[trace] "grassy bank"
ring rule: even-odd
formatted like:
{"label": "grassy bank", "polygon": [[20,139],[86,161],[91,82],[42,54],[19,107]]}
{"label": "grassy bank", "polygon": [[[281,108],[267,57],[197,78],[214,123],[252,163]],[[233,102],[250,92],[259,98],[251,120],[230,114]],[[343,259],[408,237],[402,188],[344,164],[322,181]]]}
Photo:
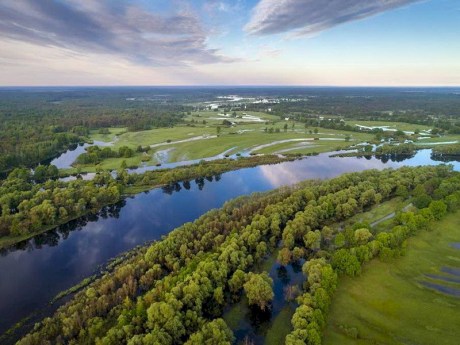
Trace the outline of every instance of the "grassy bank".
{"label": "grassy bank", "polygon": [[[193,113],[185,118],[183,123],[171,128],[159,128],[135,132],[126,132],[126,128],[109,128],[110,134],[100,134],[97,130],[91,133],[89,139],[108,142],[116,139],[111,147],[116,151],[124,145],[135,150],[138,146],[151,147],[147,153],[135,152],[134,156],[127,158],[111,158],[103,160],[98,166],[105,170],[118,170],[124,160],[128,166],[138,166],[144,163],[148,165],[155,165],[159,163],[198,159],[215,156],[224,152],[231,154],[248,151],[266,154],[280,153],[307,154],[332,151],[372,139],[373,134],[310,127],[306,128],[304,123],[291,120],[286,121],[270,114],[259,112],[248,112],[252,119],[244,119],[246,112],[237,112],[238,118],[226,117],[214,111],[204,111],[197,113]],[[96,172],[96,165],[78,165],[79,172]],[[77,169],[65,169],[65,173],[75,173]],[[223,121],[233,122],[232,126],[223,125]],[[344,139],[350,137],[348,141]]]}
{"label": "grassy bank", "polygon": [[[460,241],[460,212],[444,218],[431,232],[423,232],[408,241],[407,254],[403,257],[385,263],[377,259],[364,266],[363,273],[359,278],[342,277],[336,292],[324,337],[324,344],[458,344],[460,317],[458,310],[460,306],[460,299],[423,287],[423,282],[436,282],[425,275],[432,274],[447,277],[439,269],[444,266],[460,267],[460,250],[454,248],[451,244]],[[460,289],[460,284],[447,283],[442,280],[435,280],[441,285]]]}

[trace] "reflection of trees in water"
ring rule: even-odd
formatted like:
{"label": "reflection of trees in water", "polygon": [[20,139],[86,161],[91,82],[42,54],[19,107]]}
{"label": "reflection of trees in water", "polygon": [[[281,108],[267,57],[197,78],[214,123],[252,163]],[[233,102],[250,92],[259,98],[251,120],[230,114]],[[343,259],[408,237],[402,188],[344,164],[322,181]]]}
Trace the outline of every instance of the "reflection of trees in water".
{"label": "reflection of trees in water", "polygon": [[288,271],[286,267],[281,265],[276,269],[278,278],[281,282],[284,286],[285,285],[289,284],[290,280],[290,277]]}
{"label": "reflection of trees in water", "polygon": [[270,304],[269,307],[262,310],[257,306],[249,306],[248,311],[247,318],[256,334],[264,334],[268,326],[272,316],[272,308]]}
{"label": "reflection of trees in water", "polygon": [[40,249],[44,246],[55,246],[59,244],[60,240],[66,240],[72,231],[79,231],[89,223],[96,222],[101,218],[103,219],[114,218],[118,219],[120,214],[121,209],[125,206],[126,202],[127,201],[123,200],[115,204],[104,207],[99,212],[86,215],[59,226],[53,229],[37,235],[27,240],[18,243],[9,248],[0,250],[0,255],[4,256],[11,252],[14,252],[19,250],[26,251],[24,250],[31,251],[35,249]]}
{"label": "reflection of trees in water", "polygon": [[[376,153],[375,158],[380,160],[383,163],[387,163],[388,161],[397,162],[401,162],[408,159],[415,157],[416,152],[415,152],[411,154],[377,154]],[[372,157],[365,157],[369,159]]]}
{"label": "reflection of trees in water", "polygon": [[441,154],[431,153],[431,159],[435,161],[446,162],[450,162],[454,161],[456,162],[460,162],[460,155],[453,155]]}
{"label": "reflection of trees in water", "polygon": [[82,146],[85,144],[83,143],[76,143],[74,144],[70,144],[64,152],[61,152],[51,157],[40,162],[39,164],[44,165],[49,165],[53,160],[58,158],[69,151],[73,151],[77,149],[79,147],[77,146]]}
{"label": "reflection of trees in water", "polygon": [[302,272],[302,265],[303,265],[305,261],[303,260],[297,260],[293,262],[292,261],[291,266],[292,268],[294,273],[298,273]]}
{"label": "reflection of trees in water", "polygon": [[[180,192],[182,189],[189,190],[191,189],[191,181],[187,180],[186,181],[182,181],[182,185],[181,186],[180,182],[171,183],[162,187],[162,191],[166,194],[171,195],[175,192]],[[203,190],[205,185],[206,181],[211,182],[215,181],[217,182],[221,180],[221,175],[219,174],[210,176],[196,178],[194,181],[200,191]]]}

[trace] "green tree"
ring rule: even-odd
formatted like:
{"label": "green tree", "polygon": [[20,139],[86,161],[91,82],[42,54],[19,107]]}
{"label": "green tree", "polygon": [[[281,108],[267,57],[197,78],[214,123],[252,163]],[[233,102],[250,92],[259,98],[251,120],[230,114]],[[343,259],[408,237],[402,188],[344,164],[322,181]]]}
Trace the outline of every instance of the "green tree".
{"label": "green tree", "polygon": [[205,323],[199,331],[191,335],[189,339],[184,345],[230,345],[234,342],[234,337],[232,332],[227,325],[223,319],[219,318],[209,322]]}
{"label": "green tree", "polygon": [[361,266],[356,256],[351,253],[350,250],[344,249],[340,249],[334,253],[332,260],[332,266],[339,272],[353,277],[360,274],[361,270]]}
{"label": "green tree", "polygon": [[320,249],[321,239],[321,232],[318,230],[314,231],[309,231],[304,237],[304,242],[306,247],[311,250],[315,251]]}
{"label": "green tree", "polygon": [[354,231],[354,242],[359,245],[361,245],[365,244],[369,241],[372,236],[372,233],[366,228],[361,228]]}
{"label": "green tree", "polygon": [[278,256],[278,260],[280,263],[280,264],[284,266],[289,264],[292,258],[292,254],[289,248],[284,247],[279,251]]}
{"label": "green tree", "polygon": [[429,209],[431,210],[435,220],[439,220],[443,218],[446,215],[447,211],[447,205],[441,200],[435,200],[437,201],[432,201],[429,205]]}
{"label": "green tree", "polygon": [[345,244],[345,238],[344,234],[340,232],[335,237],[334,241],[334,245],[338,248],[342,248]]}
{"label": "green tree", "polygon": [[259,274],[251,273],[248,274],[246,283],[244,285],[244,290],[248,299],[249,305],[257,305],[261,310],[265,310],[274,297],[274,294],[272,289],[273,281],[266,272]]}

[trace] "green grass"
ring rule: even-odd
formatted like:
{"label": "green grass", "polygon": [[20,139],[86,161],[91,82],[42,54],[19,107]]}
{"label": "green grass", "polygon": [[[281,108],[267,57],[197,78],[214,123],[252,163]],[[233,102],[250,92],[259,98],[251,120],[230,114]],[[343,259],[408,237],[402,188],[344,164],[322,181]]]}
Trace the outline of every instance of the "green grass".
{"label": "green grass", "polygon": [[409,203],[405,202],[401,197],[397,197],[390,200],[380,203],[382,204],[375,205],[368,211],[358,214],[349,219],[346,223],[351,225],[358,222],[365,222],[372,223],[381,219],[388,215],[401,209]]}
{"label": "green grass", "polygon": [[214,135],[216,134],[216,129],[211,127],[201,126],[194,127],[182,126],[180,125],[172,128],[161,128],[135,132],[129,132],[119,135],[118,140],[114,145],[114,147],[127,146],[133,148],[137,148],[138,145],[146,146],[154,144],[165,143],[168,139],[173,141],[187,139],[205,134]]}
{"label": "green grass", "polygon": [[127,129],[125,128],[119,128],[113,127],[109,129],[110,134],[100,134],[98,130],[92,130],[90,133],[90,139],[93,140],[105,142],[109,142],[113,141],[115,136],[118,136],[127,131]]}
{"label": "green grass", "polygon": [[453,142],[455,141],[460,142],[460,135],[445,135],[445,136],[429,138],[430,139],[423,139],[416,142],[415,144],[421,146],[428,146],[434,143]]}
{"label": "green grass", "polygon": [[[302,123],[294,122],[294,132],[292,128],[293,121],[288,122],[289,129],[285,133],[283,128],[286,122],[277,116],[261,112],[245,111],[237,111],[238,116],[244,113],[262,118],[264,122],[257,123],[243,122],[238,118],[217,116],[222,111],[203,111],[192,113],[184,118],[189,123],[192,119],[196,122],[193,127],[183,124],[170,128],[161,128],[136,132],[126,132],[126,128],[109,128],[110,134],[99,134],[97,130],[91,132],[89,139],[108,142],[117,137],[112,149],[116,150],[123,145],[134,149],[140,146],[160,145],[152,148],[149,152],[151,159],[145,163],[149,165],[157,164],[154,153],[170,148],[169,157],[170,162],[211,157],[231,149],[230,154],[253,149],[260,145],[269,144],[277,141],[284,140],[319,137],[324,138],[336,138],[340,141],[312,141],[312,145],[298,147],[299,142],[276,144],[257,150],[257,153],[269,154],[288,149],[287,153],[297,153],[306,154],[314,152],[326,152],[346,147],[353,143],[370,140],[372,136],[365,133],[354,133],[324,129],[319,129],[319,134],[309,134],[310,127],[306,132]],[[99,164],[102,169],[112,170],[119,169],[124,159],[128,166],[138,166],[143,163],[141,154],[137,154],[129,159],[119,158],[108,159]],[[94,172],[97,167],[90,165],[80,167],[81,172]],[[223,119],[238,123],[230,128],[222,125]],[[280,129],[280,133],[264,133],[265,128]],[[180,143],[177,142],[201,136],[209,138]],[[213,138],[208,137],[217,135],[216,126],[222,127],[219,137]],[[345,135],[351,135],[353,139],[349,142],[345,141]],[[66,173],[74,173],[77,169],[68,169]],[[205,125],[201,122],[205,120]]]}
{"label": "green grass", "polygon": [[[206,111],[194,112],[189,115],[185,117],[185,121],[191,121],[192,119],[199,122],[202,122],[202,120],[206,120],[208,123],[215,124],[220,124],[225,118],[233,122],[242,122],[242,119],[230,117],[224,117],[217,115],[224,113],[220,110],[216,112],[212,111]],[[281,122],[282,120],[277,116],[262,112],[252,111],[236,111],[237,116],[243,116],[243,113],[254,116],[259,117],[265,121],[276,122]],[[232,111],[230,114],[234,113]],[[213,119],[218,118],[220,119]]]}
{"label": "green grass", "polygon": [[[375,259],[364,267],[362,275],[357,278],[344,277],[340,279],[339,286],[333,301],[327,326],[324,336],[324,344],[418,344],[423,345],[442,344],[451,345],[458,344],[460,319],[460,299],[448,296],[423,287],[420,282],[427,279],[423,274],[432,273],[439,273],[439,268],[443,266],[460,267],[460,251],[450,246],[451,242],[460,242],[460,213],[456,212],[437,224],[431,232],[420,233],[408,241],[407,253],[404,257],[398,258],[386,263]],[[344,328],[349,330],[355,328],[358,333],[358,339],[353,339],[345,334]]]}
{"label": "green grass", "polygon": [[371,127],[382,126],[389,126],[389,128],[394,129],[405,131],[414,131],[417,129],[422,130],[426,130],[431,129],[431,127],[423,125],[406,123],[402,122],[380,121],[359,121],[349,120],[351,121],[346,121],[346,123],[353,126],[354,125],[359,125]]}
{"label": "green grass", "polygon": [[[300,129],[302,125],[297,123],[295,128],[299,131],[289,130],[285,132],[282,127],[285,123],[280,123],[272,127],[282,130],[278,133],[265,133],[263,128],[270,127],[263,124],[243,124],[232,127],[222,127],[219,137],[209,137],[217,134],[215,126],[206,126],[200,125],[196,127],[180,126],[169,128],[156,129],[138,132],[128,132],[120,135],[112,148],[116,149],[121,146],[128,146],[135,149],[139,145],[145,146],[158,144],[162,145],[151,149],[149,153],[151,159],[145,163],[149,165],[154,165],[158,163],[154,156],[156,152],[167,149],[172,149],[169,153],[169,161],[173,162],[211,157],[232,149],[229,154],[255,149],[260,145],[276,143],[267,147],[256,150],[257,153],[269,154],[288,149],[287,153],[297,153],[306,154],[316,152],[328,152],[354,144],[371,139],[372,135],[365,133],[355,133],[326,129],[320,129],[319,134],[310,134]],[[101,168],[109,170],[119,169],[124,159],[128,166],[138,166],[142,164],[142,154],[137,153],[133,158],[111,158],[100,163]],[[320,140],[308,141],[309,145],[304,147],[298,147],[299,141],[277,144],[277,141],[296,139],[314,138],[319,136]],[[94,172],[97,167],[90,165],[80,167],[82,172]],[[204,139],[179,143],[177,142],[204,135],[208,138]],[[353,136],[350,142],[345,141],[346,134]],[[335,138],[339,141],[321,140],[323,138]],[[71,169],[67,173],[76,172],[75,168]],[[171,140],[170,144],[166,140]]]}
{"label": "green grass", "polygon": [[295,311],[295,307],[290,305],[286,305],[280,312],[274,320],[272,320],[271,326],[268,330],[265,337],[265,345],[275,345],[284,344],[285,339],[288,334],[292,331],[292,327],[291,320],[293,315]]}
{"label": "green grass", "polygon": [[[151,149],[149,154],[152,158],[145,164],[154,165],[158,163],[154,156],[155,152],[171,148],[169,155],[170,162],[204,158],[214,156],[231,149],[230,154],[253,149],[260,145],[275,144],[255,150],[257,153],[268,154],[282,152],[293,154],[305,154],[327,152],[345,148],[350,145],[372,140],[373,135],[366,133],[340,131],[320,128],[318,134],[309,134],[313,128],[304,129],[304,124],[295,122],[295,131],[291,130],[292,121],[288,122],[289,129],[285,133],[283,127],[286,122],[278,117],[267,113],[246,111],[247,114],[257,116],[270,123],[239,123],[233,127],[222,126],[222,119],[212,119],[222,112],[207,111],[195,112],[185,118],[189,123],[192,119],[196,121],[195,127],[191,127],[184,124],[171,128],[161,128],[136,132],[126,132],[126,128],[110,128],[110,134],[103,135],[93,130],[89,139],[107,142],[118,136],[113,146],[115,150],[122,146],[127,146],[134,149],[139,146],[160,145]],[[138,166],[142,164],[142,154],[137,154],[130,159],[118,158],[108,159],[101,163],[100,168],[112,170],[117,169],[121,166],[122,160],[126,160],[128,166]],[[349,121],[350,124],[358,123],[363,125],[372,126],[386,125],[403,130],[428,129],[429,127],[404,123],[375,121]],[[460,136],[448,136],[441,138],[431,138],[418,144],[427,145],[441,141],[452,141],[460,139]],[[221,132],[218,138],[210,138],[180,143],[176,142],[200,136],[216,136],[216,126],[221,126]],[[302,141],[294,141],[282,143],[276,143],[277,141],[297,139],[316,138],[320,138],[320,140]],[[96,170],[95,166],[81,167],[82,172],[92,172]],[[264,133],[265,128],[280,129],[280,133]],[[238,118],[227,117],[228,120],[239,122]],[[347,135],[352,136],[349,142],[344,140]],[[334,138],[338,141],[322,140],[327,138]],[[238,115],[243,115],[243,111],[237,111]],[[69,172],[75,172],[72,168]],[[206,124],[201,123],[205,120]]]}
{"label": "green grass", "polygon": [[[283,130],[279,133],[266,133],[262,130],[267,126],[263,125],[246,125],[241,127],[222,129],[221,135],[217,138],[179,144],[170,144],[175,149],[171,153],[171,157],[173,161],[187,159],[197,159],[203,157],[207,157],[216,155],[228,150],[234,148],[230,153],[235,153],[255,148],[260,145],[268,144],[283,140],[300,139],[311,138],[317,136],[323,138],[333,138],[344,139],[339,141],[308,141],[316,147],[306,147],[300,150],[290,151],[288,153],[298,153],[295,151],[300,151],[300,153],[321,152],[325,152],[334,150],[339,147],[346,147],[354,142],[346,142],[344,138],[347,133],[339,131],[327,130],[321,131],[322,134],[312,135],[289,130],[285,133]],[[283,149],[294,147],[299,144],[299,141],[295,142],[276,144],[265,147],[254,152],[266,154],[275,153]],[[361,134],[355,139],[359,141],[371,138],[371,136],[366,134]],[[250,132],[245,132],[238,134],[230,134],[242,129],[251,130]]]}

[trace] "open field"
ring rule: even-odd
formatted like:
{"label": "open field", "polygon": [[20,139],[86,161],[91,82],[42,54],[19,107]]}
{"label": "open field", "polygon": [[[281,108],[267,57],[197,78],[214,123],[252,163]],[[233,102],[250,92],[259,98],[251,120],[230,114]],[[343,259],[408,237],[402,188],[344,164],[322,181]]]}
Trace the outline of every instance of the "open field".
{"label": "open field", "polygon": [[451,143],[460,142],[460,135],[452,135],[448,134],[440,137],[436,137],[424,139],[420,140],[415,143],[415,145],[420,146],[429,146],[435,144]]}
{"label": "open field", "polygon": [[[232,117],[231,113],[224,117],[223,112],[207,111],[193,112],[185,117],[186,124],[178,125],[172,128],[161,128],[136,132],[126,132],[126,128],[110,128],[110,134],[100,134],[94,130],[90,136],[91,140],[113,142],[112,148],[116,150],[123,146],[127,146],[135,150],[139,145],[143,147],[151,147],[147,153],[135,152],[134,156],[129,158],[112,158],[106,159],[99,164],[100,169],[115,170],[121,167],[123,160],[129,166],[152,165],[211,157],[222,154],[250,153],[267,154],[306,154],[328,152],[346,148],[351,145],[373,140],[373,134],[362,132],[354,132],[317,128],[318,134],[313,127],[305,128],[304,124],[299,122],[282,120],[278,117],[270,114],[259,112],[237,112],[237,117]],[[398,129],[412,131],[416,129],[426,130],[430,127],[398,122],[370,121],[350,121],[349,124],[358,124],[366,126],[387,126]],[[417,145],[428,146],[438,142],[455,142],[460,140],[460,136],[450,135],[442,137],[431,138],[418,141]],[[95,165],[79,166],[79,171],[86,172],[93,172],[97,169]],[[222,125],[224,120],[234,122],[233,126]],[[77,169],[68,169],[66,173],[75,173]],[[287,123],[287,130],[283,129]]]}
{"label": "open field", "polygon": [[397,197],[390,200],[383,202],[380,204],[376,205],[366,212],[360,213],[347,220],[346,223],[351,225],[357,222],[366,222],[370,224],[374,222],[378,221],[387,216],[394,213],[399,211],[408,204],[408,202],[399,197]]}
{"label": "open field", "polygon": [[[112,148],[116,150],[125,145],[135,150],[139,145],[143,147],[150,146],[148,153],[137,153],[131,158],[107,158],[98,165],[101,169],[114,170],[120,168],[122,162],[126,161],[127,166],[154,165],[160,163],[173,162],[211,157],[224,153],[231,154],[252,152],[265,154],[278,153],[291,153],[300,154],[317,153],[331,151],[371,139],[372,135],[365,133],[357,133],[318,128],[318,133],[314,134],[314,128],[305,128],[303,123],[281,120],[275,116],[259,112],[238,113],[238,116],[250,116],[250,120],[261,119],[256,122],[238,122],[243,119],[219,116],[217,112],[208,111],[204,112],[193,113],[186,118],[187,123],[194,119],[193,126],[179,125],[172,128],[165,128],[134,132],[128,132],[123,128],[110,128],[110,134],[100,134],[96,131],[91,133],[90,140],[113,142]],[[97,169],[93,164],[78,167],[81,172],[93,172]],[[237,122],[234,126],[222,126],[222,119]],[[76,169],[67,169],[68,173],[76,172]],[[288,124],[288,129],[284,130],[284,124]],[[347,136],[351,137],[349,141],[344,140]],[[217,129],[218,125],[220,129],[219,134]]]}
{"label": "open field", "polygon": [[101,134],[100,135],[99,130],[93,130],[90,132],[90,136],[91,140],[106,142],[110,142],[113,141],[115,136],[119,136],[127,131],[127,128],[122,127],[120,128],[116,127],[113,127],[109,129],[110,133],[108,134]]}
{"label": "open field", "polygon": [[[451,244],[460,242],[460,212],[444,218],[431,232],[421,233],[408,241],[406,256],[385,263],[377,259],[364,266],[362,275],[357,278],[342,277],[334,298],[324,338],[324,344],[458,344],[458,326],[460,322],[460,314],[457,310],[460,306],[460,299],[424,287],[422,283],[433,283],[460,291],[460,284],[446,281],[453,276],[441,272],[442,267],[460,267],[460,250]],[[427,273],[439,278],[437,279],[428,278]],[[357,338],[345,335],[356,333]]]}
{"label": "open field", "polygon": [[223,115],[223,111],[219,110],[220,111],[203,111],[193,112],[189,115],[185,117],[185,121],[189,121],[193,120],[200,122],[205,119],[208,123],[215,124],[220,124],[225,119],[233,122],[240,123],[248,122],[250,120],[243,117],[248,115],[251,116],[258,117],[265,122],[268,121],[280,122],[280,117],[263,112],[251,111],[236,111],[237,117],[232,117],[233,110],[225,116]]}
{"label": "open field", "polygon": [[427,130],[431,129],[431,127],[423,125],[407,123],[402,122],[380,121],[368,121],[354,120],[350,120],[345,122],[350,125],[358,125],[370,127],[388,126],[389,129],[393,129],[405,131],[414,131],[417,129],[421,131]]}

